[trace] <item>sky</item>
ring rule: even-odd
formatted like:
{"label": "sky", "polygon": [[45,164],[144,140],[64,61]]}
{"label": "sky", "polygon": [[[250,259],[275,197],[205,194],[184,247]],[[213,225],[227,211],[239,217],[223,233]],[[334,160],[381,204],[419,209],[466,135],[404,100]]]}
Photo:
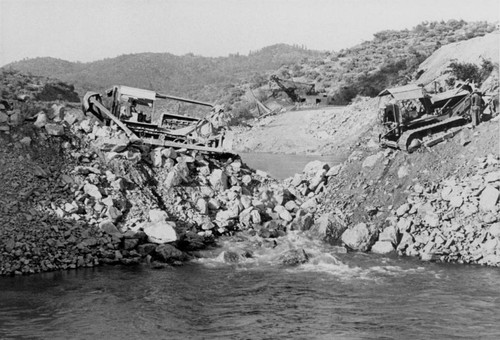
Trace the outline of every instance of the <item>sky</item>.
{"label": "sky", "polygon": [[278,43],[305,45],[309,49],[337,51],[372,39],[374,33],[388,29],[410,29],[424,21],[455,20],[499,22],[499,0],[0,0],[0,66],[22,59],[47,56],[72,61],[88,62],[125,54],[147,52],[167,52],[178,55],[189,53],[212,57],[237,53],[244,54]]}

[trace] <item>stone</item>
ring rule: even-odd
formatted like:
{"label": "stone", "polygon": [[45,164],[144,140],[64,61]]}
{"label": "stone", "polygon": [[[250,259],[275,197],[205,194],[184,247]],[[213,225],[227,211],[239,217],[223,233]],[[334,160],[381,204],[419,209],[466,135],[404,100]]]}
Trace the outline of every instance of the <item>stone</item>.
{"label": "stone", "polygon": [[161,244],[164,243],[173,242],[177,240],[177,234],[174,228],[176,227],[175,222],[167,221],[158,221],[154,222],[146,223],[143,227],[145,233],[148,237],[148,242]]}
{"label": "stone", "polygon": [[9,116],[5,113],[0,111],[0,124],[4,124],[8,123],[9,119]]}
{"label": "stone", "polygon": [[307,263],[309,259],[309,257],[306,252],[302,249],[291,249],[281,254],[279,260],[283,265],[290,266],[296,266],[302,264]]}
{"label": "stone", "polygon": [[49,123],[51,124],[45,124],[45,126],[44,126],[47,133],[48,134],[54,136],[60,136],[64,135],[64,125],[54,124]]}
{"label": "stone", "polygon": [[95,198],[96,199],[100,199],[102,198],[102,194],[98,187],[95,185],[88,183],[86,183],[83,188],[85,193]]}
{"label": "stone", "polygon": [[254,224],[259,224],[263,221],[261,221],[261,216],[259,212],[260,211],[253,209],[255,210],[252,210],[250,214],[251,214],[251,219]]}
{"label": "stone", "polygon": [[401,239],[397,247],[398,252],[399,251],[403,251],[409,246],[414,243],[414,241],[413,237],[410,233],[406,232],[403,232],[401,238]]}
{"label": "stone", "polygon": [[31,138],[29,137],[25,137],[21,139],[20,142],[22,144],[26,146],[30,146],[31,144]]}
{"label": "stone", "polygon": [[496,204],[498,200],[500,193],[497,189],[490,185],[489,186],[488,184],[482,192],[480,196],[479,206],[482,211],[488,211],[495,210]]}
{"label": "stone", "polygon": [[424,192],[424,188],[421,184],[417,183],[413,188],[413,189],[416,193],[421,194]]}
{"label": "stone", "polygon": [[372,246],[371,251],[371,252],[379,254],[387,254],[393,252],[395,249],[393,243],[392,243],[389,241],[378,241]]}
{"label": "stone", "polygon": [[387,226],[379,235],[378,241],[386,241],[391,242],[395,247],[398,243],[398,230],[396,226]]}
{"label": "stone", "polygon": [[454,207],[455,208],[459,208],[461,207],[463,203],[463,199],[462,196],[452,196],[451,198],[450,196],[449,202],[450,206]]}
{"label": "stone", "polygon": [[497,221],[498,219],[498,218],[495,214],[491,213],[487,213],[482,216],[481,220],[486,223],[493,223]]}
{"label": "stone", "polygon": [[108,234],[118,236],[122,236],[122,235],[118,229],[116,227],[111,221],[104,221],[100,223],[99,226],[100,229]]}
{"label": "stone", "polygon": [[309,184],[309,188],[312,192],[313,191],[323,182],[325,178],[326,170],[322,169],[310,180]]}
{"label": "stone", "polygon": [[400,179],[405,177],[408,176],[409,172],[409,170],[408,166],[402,166],[398,169],[398,173],[397,174]]}
{"label": "stone", "polygon": [[284,206],[286,210],[290,211],[291,212],[296,211],[300,208],[299,207],[295,201],[291,200],[291,201],[286,202]]}
{"label": "stone", "polygon": [[149,220],[152,222],[163,222],[167,220],[168,219],[168,215],[166,211],[159,209],[150,209],[149,212]]}
{"label": "stone", "polygon": [[500,223],[498,222],[493,224],[489,227],[488,231],[492,236],[500,239]]}
{"label": "stone", "polygon": [[329,171],[329,165],[325,162],[317,160],[307,163],[306,165],[303,170],[303,171],[306,175],[313,176],[319,172],[317,171],[324,170]]}
{"label": "stone", "polygon": [[170,244],[162,244],[158,246],[157,246],[154,252],[155,256],[161,261],[167,263],[172,263],[176,261],[184,261],[188,258],[186,254]]}
{"label": "stone", "polygon": [[120,210],[113,206],[109,207],[106,213],[107,216],[114,222],[118,221],[122,216],[122,212]]}
{"label": "stone", "polygon": [[379,153],[366,157],[362,164],[362,167],[365,168],[372,168],[381,157],[383,155],[380,151]]}
{"label": "stone", "polygon": [[218,256],[222,257],[223,261],[226,263],[238,263],[242,260],[242,256],[240,256],[237,252],[233,251],[224,251]]}
{"label": "stone", "polygon": [[411,207],[410,204],[406,203],[405,203],[399,207],[396,211],[396,215],[399,217],[403,216],[403,215],[409,211]]}
{"label": "stone", "polygon": [[196,208],[200,213],[204,215],[208,214],[208,202],[203,198],[199,198],[196,202]]}
{"label": "stone", "polygon": [[162,155],[166,158],[169,158],[173,160],[175,160],[178,156],[176,151],[171,147],[169,148],[164,149],[161,151]]}
{"label": "stone", "polygon": [[337,176],[340,172],[341,168],[342,170],[342,165],[340,164],[334,166],[329,169],[325,176],[328,177]]}
{"label": "stone", "polygon": [[500,171],[496,171],[494,172],[490,172],[486,174],[484,178],[485,182],[489,183],[493,182],[500,181]]}
{"label": "stone", "polygon": [[293,187],[297,187],[303,182],[303,178],[302,177],[300,174],[295,174],[291,182],[291,184]]}
{"label": "stone", "polygon": [[317,206],[317,201],[315,197],[312,197],[303,203],[300,207],[301,209],[306,210],[313,212],[316,210]]}
{"label": "stone", "polygon": [[179,173],[179,171],[175,168],[173,168],[173,169],[169,171],[165,180],[164,185],[168,188],[176,187],[177,186],[181,184],[183,180]]}
{"label": "stone", "polygon": [[163,159],[162,152],[162,148],[155,148],[151,150],[149,155],[153,166],[156,167],[162,167],[163,165]]}
{"label": "stone", "polygon": [[344,231],[342,235],[342,242],[349,248],[355,250],[363,251],[367,251],[375,241],[377,235],[373,228],[369,228],[365,223],[359,223],[354,226]]}
{"label": "stone", "polygon": [[313,214],[307,213],[305,214],[298,214],[295,218],[292,223],[294,226],[294,230],[298,230],[305,231],[310,230],[310,229],[314,224],[314,218]]}
{"label": "stone", "polygon": [[424,218],[425,223],[431,227],[433,227],[434,228],[439,226],[440,224],[440,220],[438,215],[434,213],[427,213]]}
{"label": "stone", "polygon": [[84,119],[85,116],[84,116],[82,111],[81,110],[77,110],[71,109],[69,111],[65,112],[64,117],[64,121],[69,124],[68,125],[72,126],[76,122],[80,120]]}
{"label": "stone", "polygon": [[219,169],[215,169],[212,173],[209,178],[209,181],[214,189],[217,190],[223,191],[227,189],[228,189],[228,177],[226,173],[223,170]]}

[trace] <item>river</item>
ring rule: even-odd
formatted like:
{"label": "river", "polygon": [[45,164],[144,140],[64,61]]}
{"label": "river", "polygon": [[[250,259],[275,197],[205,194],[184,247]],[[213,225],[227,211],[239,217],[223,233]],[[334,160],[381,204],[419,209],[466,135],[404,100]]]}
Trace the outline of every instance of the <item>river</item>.
{"label": "river", "polygon": [[344,253],[341,248],[322,244],[297,234],[277,242],[302,247],[310,256],[310,263],[288,268],[275,260],[282,247],[256,249],[254,257],[235,264],[225,263],[215,249],[211,258],[193,261],[181,267],[153,270],[145,265],[133,267],[106,267],[0,279],[0,339],[376,339],[496,339],[500,338],[500,269],[487,267],[425,263],[413,259],[357,253]]}
{"label": "river", "polygon": [[306,164],[312,161],[319,160],[327,163],[331,166],[337,165],[342,161],[338,156],[328,155],[321,156],[307,155],[282,154],[264,153],[241,153],[240,155],[243,162],[253,169],[259,169],[268,173],[272,177],[281,180],[294,175],[294,174],[302,172]]}

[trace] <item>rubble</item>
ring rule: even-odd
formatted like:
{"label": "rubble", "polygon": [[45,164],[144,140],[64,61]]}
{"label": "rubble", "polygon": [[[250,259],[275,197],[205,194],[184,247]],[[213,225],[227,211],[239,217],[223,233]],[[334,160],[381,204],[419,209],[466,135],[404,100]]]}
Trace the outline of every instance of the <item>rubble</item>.
{"label": "rubble", "polygon": [[471,263],[500,266],[500,228],[499,223],[500,205],[498,201],[498,190],[500,186],[498,157],[492,154],[486,159],[479,159],[475,167],[475,171],[461,178],[453,176],[447,178],[440,183],[425,185],[417,183],[407,198],[407,202],[392,210],[392,217],[387,219],[388,227],[380,234],[376,243],[372,247],[370,251],[383,254],[393,251],[405,256],[417,256],[426,261]]}

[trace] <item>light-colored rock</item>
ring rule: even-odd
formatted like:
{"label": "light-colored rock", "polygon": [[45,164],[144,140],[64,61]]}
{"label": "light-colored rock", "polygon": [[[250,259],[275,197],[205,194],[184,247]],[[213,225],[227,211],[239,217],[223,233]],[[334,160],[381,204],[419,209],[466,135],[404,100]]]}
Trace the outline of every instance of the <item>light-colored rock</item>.
{"label": "light-colored rock", "polygon": [[208,214],[208,202],[203,198],[199,198],[196,202],[196,208],[202,215]]}
{"label": "light-colored rock", "polygon": [[429,213],[425,215],[424,220],[429,226],[434,228],[439,226],[440,224],[440,220],[438,215],[437,214]]}
{"label": "light-colored rock", "polygon": [[380,152],[379,153],[366,157],[362,164],[362,167],[365,168],[372,168],[382,156],[384,154]]}
{"label": "light-colored rock", "polygon": [[116,227],[111,221],[104,221],[100,223],[99,228],[103,231],[111,235],[121,236],[122,235]]}
{"label": "light-colored rock", "polygon": [[215,169],[212,173],[209,178],[209,180],[212,186],[215,190],[220,190],[222,191],[228,189],[228,177],[226,173],[223,170],[219,169]]}
{"label": "light-colored rock", "polygon": [[407,166],[401,166],[398,170],[398,178],[403,178],[407,176],[408,176],[409,172],[409,167]]}
{"label": "light-colored rock", "polygon": [[149,212],[149,220],[152,222],[163,222],[167,220],[168,219],[168,215],[166,211],[159,209],[150,209]]}
{"label": "light-colored rock", "polygon": [[462,196],[451,196],[449,200],[450,206],[457,208],[459,208],[461,207],[463,203],[463,199]]}
{"label": "light-colored rock", "polygon": [[172,148],[170,147],[171,148],[162,149],[161,153],[165,158],[169,158],[173,160],[175,160],[178,156],[177,152]]}
{"label": "light-colored rock", "polygon": [[479,206],[482,211],[487,211],[494,210],[499,197],[500,193],[497,189],[490,185],[487,185],[483,191],[480,196]]}
{"label": "light-colored rock", "polygon": [[251,219],[254,224],[261,224],[262,220],[261,221],[261,216],[258,210],[255,209],[251,211]]}
{"label": "light-colored rock", "polygon": [[312,197],[303,203],[300,207],[301,209],[313,212],[316,210],[317,206],[317,201],[315,197]]}
{"label": "light-colored rock", "polygon": [[489,227],[488,231],[492,236],[500,239],[500,222],[498,222],[493,224]]}
{"label": "light-colored rock", "polygon": [[327,177],[336,176],[339,174],[342,167],[341,163],[330,168],[326,174]]}
{"label": "light-colored rock", "polygon": [[395,250],[393,245],[394,244],[388,241],[378,241],[372,246],[371,251],[371,252],[379,254],[387,254],[392,252]]}
{"label": "light-colored rock", "polygon": [[344,231],[342,235],[342,240],[345,245],[351,249],[356,250],[363,251],[367,251],[371,246],[374,242],[377,236],[375,230],[364,223],[359,223],[354,226]]}
{"label": "light-colored rock", "polygon": [[279,217],[284,220],[284,221],[289,222],[293,220],[293,218],[289,211],[287,211],[283,206],[283,211],[282,209],[279,213]]}
{"label": "light-colored rock", "polygon": [[8,123],[9,119],[9,116],[5,113],[0,111],[0,124],[4,124]]}
{"label": "light-colored rock", "polygon": [[497,181],[500,181],[500,171],[493,171],[495,172],[490,172],[486,174],[484,178],[485,182],[489,183]]}
{"label": "light-colored rock", "polygon": [[89,183],[86,183],[83,188],[85,193],[95,198],[96,199],[100,199],[103,197],[101,192],[97,186]]}
{"label": "light-colored rock", "polygon": [[167,188],[170,188],[175,187],[181,184],[183,180],[178,170],[179,169],[174,168],[173,169],[168,172],[170,173],[168,173],[164,183]]}
{"label": "light-colored rock", "polygon": [[64,135],[64,126],[57,124],[45,124],[45,126],[44,126],[47,133],[47,134],[55,136],[59,136]]}
{"label": "light-colored rock", "polygon": [[150,158],[154,167],[162,167],[163,165],[163,159],[162,152],[162,148],[155,148],[150,151]]}
{"label": "light-colored rock", "polygon": [[21,139],[20,142],[22,144],[26,146],[30,146],[31,145],[31,141],[32,141],[30,137],[25,137]]}
{"label": "light-colored rock", "polygon": [[396,211],[396,215],[400,217],[402,216],[409,211],[411,207],[410,204],[406,203],[405,203],[399,207]]}
{"label": "light-colored rock", "polygon": [[160,221],[154,222],[146,223],[143,227],[145,233],[148,237],[148,242],[160,244],[164,243],[173,242],[177,240],[177,235],[175,230],[175,226],[176,226],[175,222],[167,221]]}
{"label": "light-colored rock", "polygon": [[323,169],[327,171],[329,170],[329,166],[326,162],[318,161],[320,160],[316,160],[308,163],[306,165],[303,170],[303,171],[306,175],[313,176],[319,172],[317,171],[323,170]]}
{"label": "light-colored rock", "polygon": [[394,245],[397,245],[398,241],[398,231],[396,227],[397,226],[387,226],[379,235],[378,241],[386,241],[390,242]]}

